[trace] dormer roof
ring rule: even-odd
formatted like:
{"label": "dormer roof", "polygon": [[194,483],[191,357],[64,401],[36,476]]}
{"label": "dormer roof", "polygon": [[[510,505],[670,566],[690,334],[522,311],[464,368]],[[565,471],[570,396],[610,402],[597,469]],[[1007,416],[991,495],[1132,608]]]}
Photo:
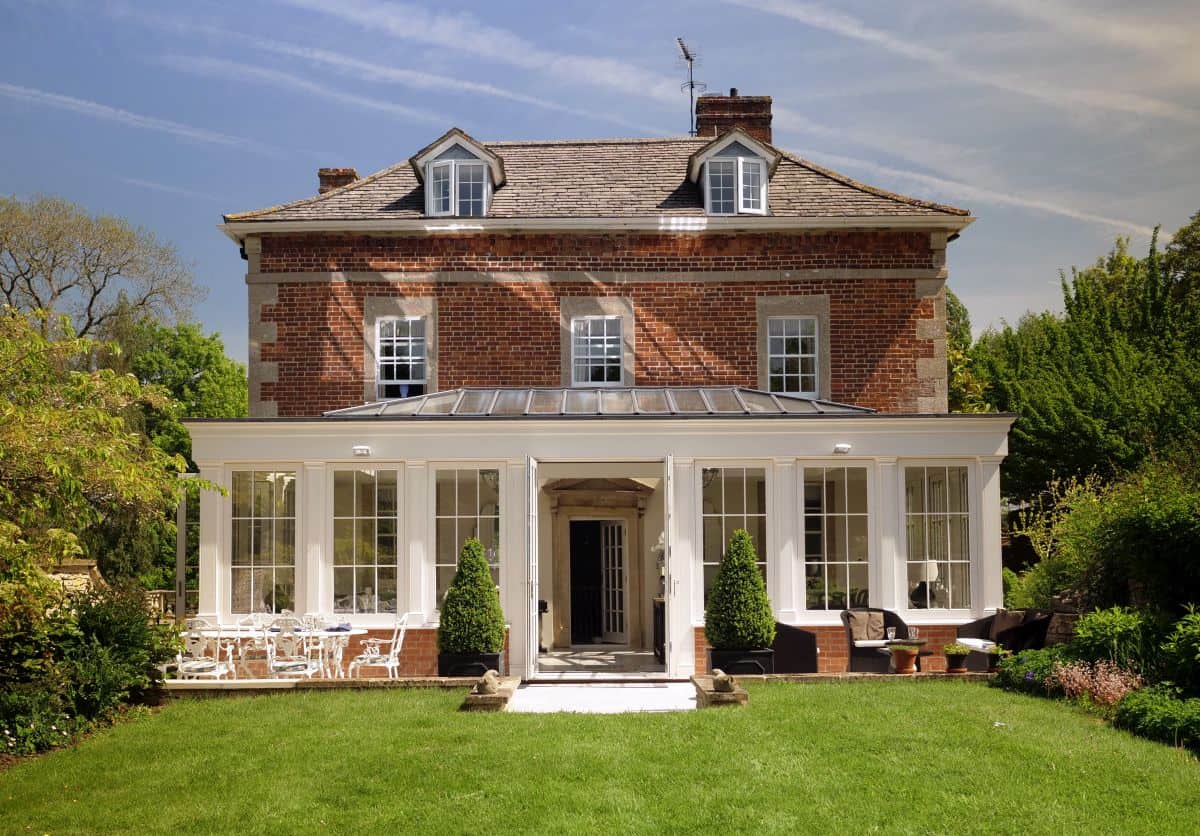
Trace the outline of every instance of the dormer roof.
{"label": "dormer roof", "polygon": [[493,187],[498,187],[504,183],[505,172],[503,159],[484,145],[457,127],[453,127],[439,138],[416,153],[409,159],[418,182],[424,182],[426,164],[456,145],[461,147],[488,165],[492,180]]}
{"label": "dormer roof", "polygon": [[688,178],[694,183],[699,182],[704,162],[732,145],[739,145],[766,161],[769,177],[773,177],[783,155],[772,146],[756,139],[740,128],[734,128],[713,139],[692,154],[688,162]]}

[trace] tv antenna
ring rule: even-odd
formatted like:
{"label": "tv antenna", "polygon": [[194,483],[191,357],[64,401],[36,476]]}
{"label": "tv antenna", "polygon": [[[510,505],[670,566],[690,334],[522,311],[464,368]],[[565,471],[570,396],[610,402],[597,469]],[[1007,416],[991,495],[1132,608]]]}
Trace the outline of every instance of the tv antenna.
{"label": "tv antenna", "polygon": [[688,80],[681,85],[681,91],[686,89],[689,93],[689,136],[696,136],[695,121],[695,96],[699,93],[703,93],[707,88],[706,83],[695,80],[693,73],[696,56],[681,37],[677,37],[677,42],[683,61],[687,63]]}

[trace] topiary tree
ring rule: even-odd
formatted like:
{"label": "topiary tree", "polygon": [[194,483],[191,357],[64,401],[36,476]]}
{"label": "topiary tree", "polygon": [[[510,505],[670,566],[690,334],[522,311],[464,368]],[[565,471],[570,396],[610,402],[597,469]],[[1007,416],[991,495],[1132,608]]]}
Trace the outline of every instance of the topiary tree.
{"label": "topiary tree", "polygon": [[455,577],[447,592],[441,610],[437,639],[439,652],[453,654],[499,653],[503,648],[505,625],[497,588],[493,582],[482,544],[476,538],[466,540],[460,553]]}
{"label": "topiary tree", "polygon": [[750,650],[767,648],[772,645],[775,635],[775,624],[763,577],[756,564],[757,557],[753,542],[747,531],[738,528],[733,534],[728,548],[722,557],[706,609],[705,633],[710,646],[718,650]]}

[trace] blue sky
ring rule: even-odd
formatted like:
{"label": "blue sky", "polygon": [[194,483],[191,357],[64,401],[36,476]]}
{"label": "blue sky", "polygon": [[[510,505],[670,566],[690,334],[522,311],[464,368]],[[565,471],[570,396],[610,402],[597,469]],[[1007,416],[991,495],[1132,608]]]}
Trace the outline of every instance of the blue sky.
{"label": "blue sky", "polygon": [[1059,303],[1057,269],[1090,262],[1124,234],[1143,252],[1154,224],[1172,232],[1200,207],[1200,21],[1191,0],[1130,4],[1092,0],[936,0],[909,3],[712,0],[394,3],[383,0],[271,0],[232,2],[0,0],[0,193],[59,193],[95,211],[121,214],[176,243],[209,293],[195,314],[207,329],[221,331],[232,356],[246,358],[244,266],[234,245],[216,230],[221,213],[259,208],[315,193],[318,166],[352,166],[365,175],[405,158],[454,124],[483,139],[576,138],[683,134],[689,117],[674,40],[682,34],[701,56],[696,75],[714,90],[774,96],[776,144],[874,185],[970,208],[978,219],[949,250],[951,285],[969,306],[976,329]]}

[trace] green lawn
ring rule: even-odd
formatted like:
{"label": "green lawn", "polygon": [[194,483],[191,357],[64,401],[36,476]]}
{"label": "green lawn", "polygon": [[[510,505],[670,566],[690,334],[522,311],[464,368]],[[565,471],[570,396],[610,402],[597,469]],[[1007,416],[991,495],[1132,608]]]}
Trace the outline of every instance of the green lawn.
{"label": "green lawn", "polygon": [[970,683],[900,681],[856,684],[752,684],[750,707],[663,715],[469,715],[456,712],[462,693],[435,690],[307,693],[172,703],[160,712],[97,734],[78,747],[19,764],[0,775],[0,833],[131,832],[433,832],[578,831],[1005,832],[1195,833],[1200,816],[1200,762],[1183,752],[1124,735],[1071,708]]}

